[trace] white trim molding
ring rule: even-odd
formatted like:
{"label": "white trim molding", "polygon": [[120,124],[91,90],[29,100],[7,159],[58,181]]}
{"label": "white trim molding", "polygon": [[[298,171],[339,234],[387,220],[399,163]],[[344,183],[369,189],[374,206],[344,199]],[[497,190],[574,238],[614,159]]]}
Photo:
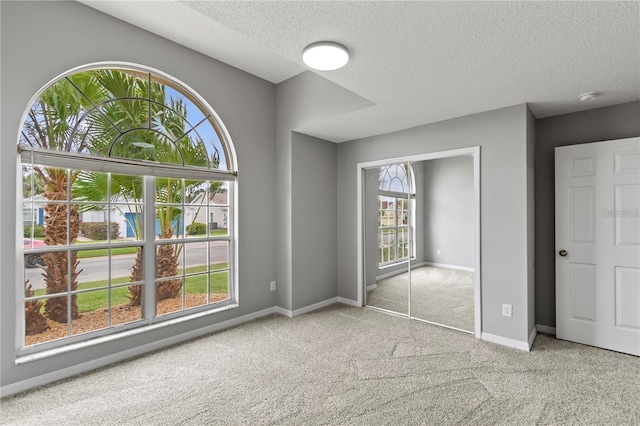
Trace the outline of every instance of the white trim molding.
{"label": "white trim molding", "polygon": [[528,342],[512,339],[484,332],[482,332],[481,339],[489,342],[529,352],[530,350],[530,346]]}
{"label": "white trim molding", "polygon": [[537,335],[537,330],[534,326],[529,336],[528,345],[529,343],[529,351],[530,351],[532,347],[534,342]]}
{"label": "white trim molding", "polygon": [[289,310],[279,307],[276,308],[278,312],[290,318],[291,318],[310,312],[317,310],[335,303],[337,302],[337,298],[335,297],[323,301],[294,310]]}
{"label": "white trim molding", "polygon": [[336,303],[340,303],[351,306],[356,307],[361,307],[358,301],[341,297],[335,297],[301,308],[294,310],[288,310],[281,307],[276,307],[275,312],[288,317],[291,318],[311,312],[331,305]]}
{"label": "white trim molding", "polygon": [[363,306],[356,300],[346,298],[338,296],[337,299],[336,297],[338,303],[341,303],[350,306],[359,308]]}
{"label": "white trim molding", "polygon": [[273,309],[275,309],[275,313],[291,318],[293,317],[293,311],[277,306]]}

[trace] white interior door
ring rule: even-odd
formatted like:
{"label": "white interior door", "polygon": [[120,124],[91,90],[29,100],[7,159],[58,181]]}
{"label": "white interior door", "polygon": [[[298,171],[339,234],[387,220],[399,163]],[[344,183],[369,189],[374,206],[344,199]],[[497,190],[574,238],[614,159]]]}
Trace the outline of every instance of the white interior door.
{"label": "white interior door", "polygon": [[555,148],[556,183],[556,333],[558,338],[640,356],[640,137]]}

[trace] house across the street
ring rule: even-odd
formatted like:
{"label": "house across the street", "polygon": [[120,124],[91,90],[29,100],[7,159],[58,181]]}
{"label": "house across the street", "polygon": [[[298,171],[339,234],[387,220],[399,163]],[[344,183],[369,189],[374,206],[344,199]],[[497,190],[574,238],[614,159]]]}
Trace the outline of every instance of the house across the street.
{"label": "house across the street", "polygon": [[[226,229],[228,216],[227,193],[215,193],[211,204],[207,208],[205,194],[198,195],[193,201],[185,206],[184,225],[181,221],[177,226],[178,230],[177,235],[182,235],[184,227],[196,222],[209,223],[209,229]],[[81,222],[108,222],[117,223],[121,238],[135,238],[136,218],[139,213],[118,206],[129,207],[125,200],[117,200],[109,210],[99,209],[82,211],[80,215]],[[23,207],[23,223],[29,223],[33,221],[38,225],[43,226],[45,218],[45,207],[47,200],[41,194],[32,197],[24,198]],[[160,222],[156,219],[156,235],[160,234]]]}

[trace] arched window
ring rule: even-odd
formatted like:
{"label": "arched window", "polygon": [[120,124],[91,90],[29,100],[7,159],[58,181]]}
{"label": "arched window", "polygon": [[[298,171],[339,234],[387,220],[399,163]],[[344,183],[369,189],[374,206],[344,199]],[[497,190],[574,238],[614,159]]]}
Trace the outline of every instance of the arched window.
{"label": "arched window", "polygon": [[63,76],[41,90],[28,110],[18,145],[23,178],[19,201],[23,208],[24,241],[24,311],[23,332],[26,352],[151,324],[200,310],[216,309],[237,303],[237,291],[234,280],[234,184],[237,178],[234,153],[229,136],[217,115],[197,94],[168,76],[136,66],[102,66],[84,68]]}
{"label": "arched window", "polygon": [[391,266],[409,259],[415,252],[415,237],[414,232],[415,228],[413,224],[415,217],[415,186],[413,170],[410,163],[389,164],[380,168],[378,192],[378,263],[379,267]]}
{"label": "arched window", "polygon": [[381,191],[391,192],[395,193],[406,194],[410,193],[410,189],[415,187],[411,180],[413,179],[411,165],[408,163],[403,163],[399,164],[395,164],[384,166],[380,168],[379,189]]}

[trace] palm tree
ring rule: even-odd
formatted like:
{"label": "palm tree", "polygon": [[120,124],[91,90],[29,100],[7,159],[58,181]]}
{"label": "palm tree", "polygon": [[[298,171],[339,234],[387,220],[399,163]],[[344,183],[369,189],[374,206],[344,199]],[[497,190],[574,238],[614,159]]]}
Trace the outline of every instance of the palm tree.
{"label": "palm tree", "polygon": [[[170,99],[168,104],[165,86],[134,72],[126,72],[115,70],[93,70],[66,77],[46,89],[32,107],[24,124],[21,137],[20,145],[69,152],[84,153],[204,167],[218,160],[214,157],[209,158],[202,142],[186,121],[187,109],[182,99]],[[71,199],[78,200],[105,201],[108,193],[113,198],[120,196],[136,201],[142,200],[142,178],[112,175],[110,188],[107,192],[105,175],[34,165],[33,171],[43,183],[43,197],[51,202],[45,205],[45,243],[51,246],[73,244],[79,235],[79,212],[75,204],[65,202]],[[156,200],[164,206],[158,209],[161,238],[170,239],[177,231],[181,209],[175,206],[186,196],[202,186],[202,182],[157,178],[156,183]],[[58,251],[43,255],[47,294],[55,295],[68,293],[77,289],[78,263],[76,251]],[[72,294],[70,304],[67,296],[49,298],[45,303],[45,313],[50,319],[63,323],[78,317],[76,296]],[[157,254],[157,278],[176,277],[181,246],[173,244],[160,245]],[[178,295],[181,287],[180,280],[167,280],[157,286],[157,300]],[[132,283],[142,280],[142,257],[139,249],[131,277]],[[140,286],[130,286],[132,304],[140,304]],[[140,212],[136,212],[138,221],[134,229],[141,233]]]}
{"label": "palm tree", "polygon": [[[78,175],[74,187],[74,199],[81,201],[88,201],[96,204],[82,205],[82,211],[102,210],[105,206],[96,202],[114,201],[119,200],[127,206],[127,211],[122,210],[122,207],[115,206],[125,218],[127,213],[132,213],[133,220],[129,225],[138,239],[142,239],[143,232],[142,219],[142,208],[138,202],[143,199],[143,178],[138,176],[112,174],[110,178],[104,173],[81,171]],[[135,262],[130,277],[131,282],[142,282],[142,250],[137,248]],[[139,286],[130,286],[129,291],[133,305],[140,305],[140,295]]]}
{"label": "palm tree", "polygon": [[[29,111],[21,133],[20,145],[69,152],[85,152],[92,129],[90,125],[81,124],[83,113],[90,103],[79,91],[98,97],[101,90],[89,73],[80,73],[62,79],[45,90]],[[33,170],[43,183],[44,190],[43,197],[52,202],[45,204],[45,243],[52,246],[74,244],[79,232],[79,217],[77,208],[66,204],[77,173],[57,168],[34,165]],[[52,295],[77,290],[78,264],[76,251],[47,252],[43,257],[46,292]],[[52,320],[62,323],[68,322],[68,303],[67,296],[48,298],[44,306],[45,313]],[[70,305],[71,311],[69,316],[73,319],[78,317],[76,296],[72,295]]]}
{"label": "palm tree", "polygon": [[[40,313],[44,303],[40,300],[30,301],[25,303],[25,336],[39,334],[49,329],[45,317]],[[25,297],[34,297],[34,292],[28,279],[26,279],[24,283]]]}
{"label": "palm tree", "polygon": [[[187,109],[182,99],[167,99],[165,85],[141,79],[134,75],[112,70],[96,71],[96,78],[114,100],[104,104],[100,113],[92,117],[92,125],[100,129],[101,138],[93,144],[93,150],[110,156],[194,166],[207,166],[210,161],[207,156],[206,150],[194,131],[189,134],[190,127],[186,119]],[[119,197],[138,202],[142,200],[142,177],[112,175],[109,191],[105,175],[89,172],[82,172],[73,190],[78,200],[105,201],[110,194],[112,202]],[[183,197],[201,186],[203,182],[168,178],[156,178],[157,219],[160,227],[160,238],[169,239],[178,232],[178,227],[182,224],[179,218],[182,212],[178,206],[182,201]],[[161,244],[157,250],[157,279],[177,276],[181,246],[176,244]],[[182,286],[180,279],[161,281],[156,288],[156,301],[177,296]],[[142,251],[138,249],[131,275],[131,282],[142,281]],[[142,236],[141,210],[138,203],[133,203],[131,208],[136,220],[132,227],[137,236]],[[131,305],[139,305],[141,301],[141,290],[139,285],[133,285],[128,288]]]}

